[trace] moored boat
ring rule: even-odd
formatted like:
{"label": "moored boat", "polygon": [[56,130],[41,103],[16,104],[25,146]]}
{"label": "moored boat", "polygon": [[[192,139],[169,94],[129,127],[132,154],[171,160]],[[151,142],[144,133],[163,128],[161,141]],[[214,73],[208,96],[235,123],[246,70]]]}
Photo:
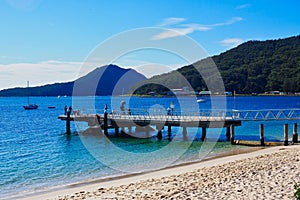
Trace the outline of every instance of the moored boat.
{"label": "moored boat", "polygon": [[201,103],[206,102],[206,100],[202,98],[201,99],[197,99],[197,103]]}
{"label": "moored boat", "polygon": [[22,107],[26,110],[31,110],[39,108],[38,107],[38,105],[36,104],[29,104]]}
{"label": "moored boat", "polygon": [[[28,104],[22,107],[26,110],[33,110],[38,108],[38,105],[36,104],[30,104],[29,101],[29,94],[27,98]],[[29,81],[27,81],[27,88],[29,88]]]}

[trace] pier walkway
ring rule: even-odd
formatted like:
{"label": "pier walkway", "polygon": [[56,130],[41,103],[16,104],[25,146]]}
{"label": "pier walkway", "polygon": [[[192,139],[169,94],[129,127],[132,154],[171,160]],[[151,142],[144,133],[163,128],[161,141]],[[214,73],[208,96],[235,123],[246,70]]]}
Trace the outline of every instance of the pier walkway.
{"label": "pier walkway", "polygon": [[206,128],[221,128],[226,127],[227,131],[226,135],[229,141],[231,135],[232,140],[234,140],[234,126],[241,126],[241,120],[234,119],[231,117],[227,117],[223,115],[219,115],[222,113],[214,113],[214,115],[196,116],[190,113],[179,115],[147,114],[119,114],[121,113],[107,114],[109,113],[101,114],[83,114],[61,115],[57,117],[60,119],[66,121],[66,125],[67,133],[70,133],[70,121],[83,122],[87,122],[90,127],[99,127],[107,136],[107,129],[114,128],[117,135],[120,127],[123,133],[124,127],[127,127],[130,131],[133,126],[147,132],[149,126],[155,126],[157,133],[158,140],[162,138],[162,130],[166,125],[168,128],[168,135],[171,136],[171,129],[173,126],[182,127],[183,129],[183,136],[186,137],[187,133],[187,127],[202,127],[202,135],[201,139],[204,140],[206,137]]}
{"label": "pier walkway", "polygon": [[263,110],[234,110],[230,111],[225,115],[230,115],[235,119],[241,120],[244,121],[269,121],[274,120],[278,121],[279,120],[300,120],[300,109],[267,109]]}
{"label": "pier walkway", "polygon": [[187,133],[187,127],[198,127],[202,128],[202,135],[201,139],[204,140],[206,137],[206,128],[222,128],[226,127],[226,135],[227,139],[234,143],[234,126],[241,126],[242,121],[258,121],[281,120],[300,120],[300,109],[273,109],[271,110],[239,110],[221,111],[217,110],[203,111],[196,113],[191,112],[179,113],[173,113],[173,115],[167,115],[162,112],[158,112],[150,114],[148,113],[134,112],[135,114],[130,113],[114,112],[109,114],[106,112],[103,114],[79,114],[79,112],[73,112],[72,114],[64,115],[59,115],[58,118],[66,121],[66,125],[67,133],[70,134],[70,121],[83,122],[87,122],[90,127],[95,127],[99,128],[101,132],[104,131],[104,134],[108,136],[108,129],[114,128],[117,136],[119,132],[119,128],[121,128],[121,133],[124,132],[124,128],[127,127],[130,131],[133,126],[147,132],[149,126],[155,126],[157,132],[157,136],[160,140],[162,137],[162,130],[166,125],[168,128],[168,135],[171,136],[171,127],[176,126],[182,127],[183,131],[183,136],[186,137]]}
{"label": "pier walkway", "polygon": [[[175,126],[200,127],[205,127],[218,128],[227,127],[232,125],[237,126],[241,126],[241,120],[235,119],[231,117],[204,116],[184,116],[186,115],[181,116],[175,115],[177,116],[167,115],[136,115],[108,114],[107,117],[111,124],[115,123],[115,124],[127,126],[131,125],[132,127],[135,124],[139,126],[155,125],[160,124]],[[104,114],[82,114],[78,115],[70,115],[70,121],[77,121],[88,122],[89,126],[93,126],[104,123]],[[68,116],[66,115],[59,115],[58,118],[62,120],[67,120]]]}

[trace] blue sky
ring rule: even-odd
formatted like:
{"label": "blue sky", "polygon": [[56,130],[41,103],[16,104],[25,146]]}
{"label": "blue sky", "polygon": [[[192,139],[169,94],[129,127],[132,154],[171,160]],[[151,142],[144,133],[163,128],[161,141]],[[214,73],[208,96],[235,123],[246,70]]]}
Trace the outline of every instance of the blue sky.
{"label": "blue sky", "polygon": [[[300,34],[300,16],[299,12],[300,0],[276,1],[272,0],[250,1],[227,0],[223,1],[186,0],[178,1],[164,0],[141,1],[133,0],[112,0],[108,1],[96,0],[1,0],[0,5],[0,89],[27,85],[25,80],[30,80],[32,86],[42,84],[67,81],[76,79],[86,59],[97,46],[112,37],[137,28],[154,27],[162,28],[176,31],[163,30],[153,35],[152,40],[163,41],[168,39],[187,36],[200,45],[208,55],[216,55],[249,40],[261,40],[283,38]],[[144,56],[142,51],[133,56],[137,60],[123,63],[121,58],[117,63],[123,67],[129,66],[138,68],[138,63],[149,63],[150,56]],[[172,66],[164,71],[170,70],[185,64],[177,59],[170,59],[170,63],[156,53],[148,55],[156,56],[155,63]],[[149,77],[160,72],[156,67],[148,67],[143,73]],[[103,60],[95,64],[99,66],[107,63]]]}

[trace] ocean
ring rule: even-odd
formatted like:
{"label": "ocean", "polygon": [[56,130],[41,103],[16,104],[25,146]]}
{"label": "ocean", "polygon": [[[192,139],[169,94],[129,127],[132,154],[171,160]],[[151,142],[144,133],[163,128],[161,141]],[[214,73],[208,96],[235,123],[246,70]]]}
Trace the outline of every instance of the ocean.
{"label": "ocean", "polygon": [[[119,137],[114,137],[114,130],[109,130],[110,137],[106,138],[98,134],[83,134],[88,124],[71,122],[71,134],[67,136],[65,122],[58,119],[58,115],[63,114],[65,105],[78,109],[82,113],[103,113],[104,105],[108,105],[109,112],[119,109],[121,100],[125,102],[125,107],[130,108],[133,113],[153,114],[159,110],[165,114],[172,101],[175,106],[174,113],[208,110],[218,107],[218,103],[214,104],[207,96],[207,101],[197,104],[193,97],[183,97],[179,100],[175,98],[151,97],[116,97],[107,96],[103,97],[31,97],[30,101],[39,105],[38,110],[24,110],[22,106],[27,103],[27,97],[0,97],[0,186],[1,190],[0,199],[6,199],[23,194],[88,181],[116,177],[127,174],[154,170],[182,163],[198,161],[205,158],[214,156],[220,153],[243,147],[237,145],[233,146],[226,141],[225,130],[212,128],[207,130],[207,142],[203,143],[200,139],[202,131],[195,128],[187,128],[188,140],[183,140],[181,127],[172,128],[172,141],[168,138],[166,129],[163,130],[163,140],[159,140],[155,137],[156,131],[149,132],[153,137],[147,138],[143,137],[139,138]],[[249,96],[245,97],[237,96],[236,98],[230,97],[219,99],[228,110],[236,109],[242,110],[281,109],[300,108],[300,97],[278,96]],[[283,141],[283,124],[288,122],[290,138],[292,133],[292,126],[296,121],[266,121],[265,126],[265,141]],[[235,138],[239,140],[259,140],[259,125],[262,121],[252,121],[250,122],[242,122],[242,126],[235,128]],[[54,109],[49,109],[48,106],[54,106]]]}

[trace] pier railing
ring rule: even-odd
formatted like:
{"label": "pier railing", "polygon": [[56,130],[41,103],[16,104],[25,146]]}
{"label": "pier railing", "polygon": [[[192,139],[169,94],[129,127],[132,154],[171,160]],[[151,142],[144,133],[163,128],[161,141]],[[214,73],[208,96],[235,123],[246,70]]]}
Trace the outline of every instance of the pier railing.
{"label": "pier railing", "polygon": [[[194,116],[196,120],[202,120],[211,119],[215,118],[217,120],[224,119],[228,119],[244,121],[260,121],[283,120],[300,120],[300,109],[282,109],[248,110],[219,110],[215,109],[209,110],[200,110],[199,112],[191,111],[170,111],[169,114],[166,110],[160,109],[132,109],[124,111],[118,110],[108,110],[108,113],[115,118],[139,119],[150,120],[186,120],[192,120]],[[95,113],[103,114],[103,109],[97,110],[85,110],[84,114],[96,114]],[[79,114],[83,114],[82,112]]]}
{"label": "pier railing", "polygon": [[236,119],[246,121],[261,121],[280,120],[300,120],[300,109],[271,109],[269,110],[233,110],[227,114],[231,115],[234,119]]}
{"label": "pier railing", "polygon": [[188,122],[209,121],[224,121],[226,118],[224,116],[220,117],[216,116],[199,116],[193,115],[195,116],[189,115],[153,115],[145,114],[147,115],[137,114],[131,114],[133,115],[115,113],[114,114],[110,114],[110,118],[115,119],[126,119],[135,121],[136,120],[140,120],[149,121],[151,120],[164,122],[165,121],[169,121]]}

